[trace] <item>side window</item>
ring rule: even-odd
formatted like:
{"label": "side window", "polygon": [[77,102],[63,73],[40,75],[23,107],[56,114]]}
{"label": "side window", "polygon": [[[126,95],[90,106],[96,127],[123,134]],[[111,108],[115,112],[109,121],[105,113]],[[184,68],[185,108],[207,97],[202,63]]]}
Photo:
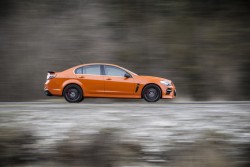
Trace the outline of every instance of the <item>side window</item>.
{"label": "side window", "polygon": [[80,67],[75,70],[75,74],[82,74],[83,72],[82,71],[82,67]]}
{"label": "side window", "polygon": [[82,67],[82,73],[85,74],[102,75],[101,74],[100,65],[89,65],[91,66],[86,66]]}
{"label": "side window", "polygon": [[120,76],[124,77],[124,76],[127,72],[119,68],[111,66],[105,66],[105,74],[111,76]]}

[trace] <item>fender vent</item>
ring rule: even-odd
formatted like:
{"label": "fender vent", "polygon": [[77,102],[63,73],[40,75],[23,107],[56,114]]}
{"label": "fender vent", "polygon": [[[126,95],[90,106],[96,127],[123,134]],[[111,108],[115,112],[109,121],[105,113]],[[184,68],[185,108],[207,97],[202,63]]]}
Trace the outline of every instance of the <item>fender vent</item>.
{"label": "fender vent", "polygon": [[138,90],[140,85],[141,84],[137,83],[135,91],[136,93]]}

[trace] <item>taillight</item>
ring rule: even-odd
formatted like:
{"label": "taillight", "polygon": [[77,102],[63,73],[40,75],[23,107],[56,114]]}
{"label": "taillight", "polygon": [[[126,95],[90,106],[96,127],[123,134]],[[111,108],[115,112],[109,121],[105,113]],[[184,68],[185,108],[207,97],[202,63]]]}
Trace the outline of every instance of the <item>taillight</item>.
{"label": "taillight", "polygon": [[51,79],[56,77],[56,74],[54,73],[48,72],[47,75],[47,80]]}

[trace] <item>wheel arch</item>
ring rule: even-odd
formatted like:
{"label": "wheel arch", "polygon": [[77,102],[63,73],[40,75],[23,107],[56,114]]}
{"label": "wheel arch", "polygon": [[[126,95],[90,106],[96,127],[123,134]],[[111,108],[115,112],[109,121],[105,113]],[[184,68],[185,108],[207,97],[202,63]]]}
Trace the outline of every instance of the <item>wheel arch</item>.
{"label": "wheel arch", "polygon": [[144,85],[141,91],[141,98],[143,98],[143,92],[146,86],[150,85],[154,85],[154,86],[158,87],[161,92],[160,93],[160,98],[162,98],[162,90],[160,86],[158,84],[154,83],[148,83]]}
{"label": "wheel arch", "polygon": [[82,91],[82,94],[84,89],[84,88],[82,83],[77,80],[68,80],[64,82],[62,86],[62,95],[63,95],[64,90],[67,86],[73,84],[71,85],[76,85],[80,87]]}

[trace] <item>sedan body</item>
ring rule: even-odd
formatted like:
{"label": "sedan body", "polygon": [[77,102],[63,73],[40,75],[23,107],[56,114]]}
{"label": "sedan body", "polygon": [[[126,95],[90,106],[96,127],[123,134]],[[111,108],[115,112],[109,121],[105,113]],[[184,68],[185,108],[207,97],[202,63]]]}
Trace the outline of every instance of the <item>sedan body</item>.
{"label": "sedan body", "polygon": [[150,76],[141,76],[134,73],[126,69],[116,65],[111,64],[97,63],[90,64],[85,64],[73,67],[62,72],[58,72],[48,71],[47,80],[44,86],[44,91],[46,95],[51,96],[64,96],[68,102],[79,102],[88,97],[94,97],[117,98],[143,98],[149,102],[153,102],[157,101],[161,98],[175,98],[176,94],[176,90],[175,86],[172,81],[165,78],[156,77]]}

